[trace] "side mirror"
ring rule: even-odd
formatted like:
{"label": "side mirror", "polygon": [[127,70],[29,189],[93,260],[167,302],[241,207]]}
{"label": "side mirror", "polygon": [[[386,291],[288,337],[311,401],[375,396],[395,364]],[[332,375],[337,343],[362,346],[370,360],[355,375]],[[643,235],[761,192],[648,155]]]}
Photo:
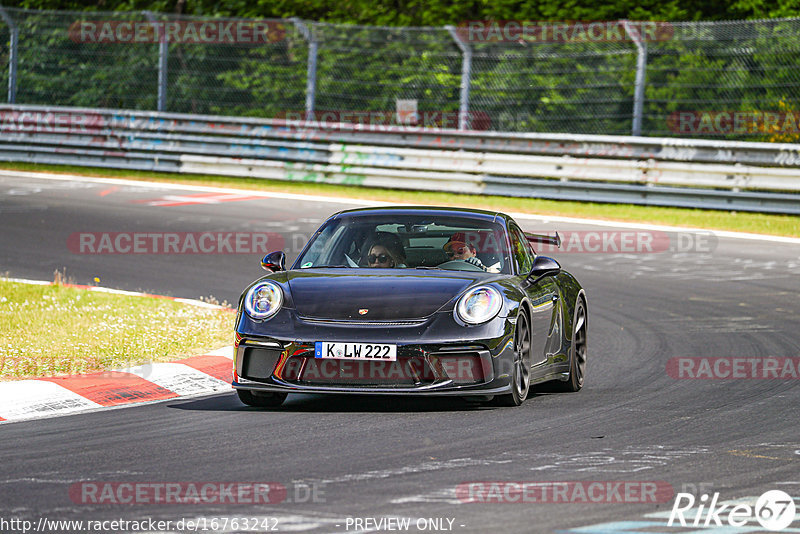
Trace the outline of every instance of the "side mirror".
{"label": "side mirror", "polygon": [[527,277],[528,281],[532,283],[536,282],[542,277],[559,273],[561,269],[560,264],[552,258],[544,256],[537,256],[535,259],[531,270]]}
{"label": "side mirror", "polygon": [[282,251],[276,251],[266,255],[261,261],[262,268],[270,272],[276,272],[285,270],[285,253]]}

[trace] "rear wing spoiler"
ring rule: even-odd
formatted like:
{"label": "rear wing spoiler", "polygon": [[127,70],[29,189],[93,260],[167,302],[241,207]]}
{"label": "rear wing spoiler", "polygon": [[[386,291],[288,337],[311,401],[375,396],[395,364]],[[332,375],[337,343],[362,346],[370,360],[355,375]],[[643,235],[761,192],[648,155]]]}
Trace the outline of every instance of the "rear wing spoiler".
{"label": "rear wing spoiler", "polygon": [[539,234],[525,233],[525,236],[529,242],[536,243],[542,243],[552,245],[559,249],[561,243],[561,239],[557,231],[554,236]]}

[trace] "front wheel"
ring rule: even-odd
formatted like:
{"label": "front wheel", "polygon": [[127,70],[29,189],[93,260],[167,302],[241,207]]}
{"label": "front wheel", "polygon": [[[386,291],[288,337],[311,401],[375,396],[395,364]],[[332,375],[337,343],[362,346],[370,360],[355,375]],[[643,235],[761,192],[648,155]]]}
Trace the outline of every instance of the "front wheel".
{"label": "front wheel", "polygon": [[531,334],[527,318],[523,311],[518,315],[516,326],[514,344],[514,356],[511,385],[511,393],[496,396],[494,400],[495,404],[499,406],[519,406],[526,399],[530,386],[530,362]]}
{"label": "front wheel", "polygon": [[573,334],[573,340],[570,352],[569,380],[559,383],[560,389],[567,392],[577,392],[583,387],[586,368],[587,348],[587,316],[586,307],[582,299],[578,298],[575,310]]}
{"label": "front wheel", "polygon": [[237,394],[241,402],[249,406],[260,407],[277,407],[281,405],[287,397],[287,393],[261,392],[257,392],[246,390],[237,389]]}

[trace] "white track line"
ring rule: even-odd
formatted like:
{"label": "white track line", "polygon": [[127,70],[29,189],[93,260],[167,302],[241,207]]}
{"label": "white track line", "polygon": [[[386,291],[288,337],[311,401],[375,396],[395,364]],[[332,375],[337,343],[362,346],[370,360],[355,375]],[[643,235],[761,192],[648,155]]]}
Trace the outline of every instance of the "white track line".
{"label": "white track line", "polygon": [[275,198],[347,204],[370,205],[380,206],[394,204],[387,202],[348,198],[331,197],[275,192],[270,192],[209,186],[178,184],[163,182],[153,182],[110,178],[86,177],[77,175],[55,174],[32,172],[0,170],[0,177],[19,177],[63,181],[78,181],[86,183],[92,183],[133,186],[177,190],[184,190],[202,192],[215,192],[231,194],[245,194],[252,196],[267,198]]}
{"label": "white track line", "polygon": [[180,396],[200,394],[230,389],[230,384],[178,362],[179,363],[164,363],[146,364],[118,370],[133,374],[175,393]]}
{"label": "white track line", "polygon": [[233,352],[233,345],[229,346],[226,346],[204,354],[204,355],[225,357],[232,360],[234,355]]}
{"label": "white track line", "polygon": [[[157,298],[161,298],[197,307],[215,309],[230,309],[222,306],[198,300],[139,292],[128,291],[98,286],[86,286],[78,284],[63,283],[64,287],[97,292],[129,296],[135,296]],[[8,278],[0,277],[0,279],[5,281],[33,285],[55,285],[55,283],[50,281],[33,280],[16,278]]]}
{"label": "white track line", "polygon": [[9,420],[23,419],[35,417],[58,415],[73,413],[102,407],[101,405],[79,395],[55,383],[42,380],[23,380],[0,383],[0,417]]}
{"label": "white track line", "polygon": [[[800,238],[770,235],[728,231],[690,227],[681,227],[617,221],[585,219],[557,216],[534,215],[516,212],[507,212],[510,216],[516,219],[531,219],[545,222],[558,222],[573,223],[618,228],[626,228],[646,230],[677,232],[695,232],[712,233],[719,237],[789,243],[794,244],[800,244]],[[800,226],[800,216],[797,224]]]}
{"label": "white track line", "polygon": [[[246,194],[257,197],[320,202],[361,206],[389,206],[404,205],[399,203],[342,197],[332,197],[275,192],[267,192],[218,187],[141,181],[111,178],[90,177],[33,172],[0,170],[0,177],[19,177],[63,181],[77,181],[87,183],[95,183],[205,192],[214,192],[234,194]],[[608,227],[681,232],[713,232],[716,236],[729,238],[800,244],[800,238],[698,228],[661,225],[571,217],[542,215],[513,212],[507,213],[515,219],[537,220],[544,223],[551,222],[560,222]]]}

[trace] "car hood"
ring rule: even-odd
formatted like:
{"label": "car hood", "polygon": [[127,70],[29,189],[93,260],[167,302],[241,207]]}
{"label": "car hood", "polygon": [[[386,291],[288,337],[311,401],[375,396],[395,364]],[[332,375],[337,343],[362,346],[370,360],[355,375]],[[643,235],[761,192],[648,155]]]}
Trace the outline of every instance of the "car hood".
{"label": "car hood", "polygon": [[287,281],[297,314],[304,317],[337,320],[362,320],[366,322],[386,320],[412,320],[429,316],[447,304],[471,285],[486,278],[485,273],[461,271],[416,271],[397,273],[385,269],[373,270],[362,269],[342,271],[308,269],[288,272]]}

